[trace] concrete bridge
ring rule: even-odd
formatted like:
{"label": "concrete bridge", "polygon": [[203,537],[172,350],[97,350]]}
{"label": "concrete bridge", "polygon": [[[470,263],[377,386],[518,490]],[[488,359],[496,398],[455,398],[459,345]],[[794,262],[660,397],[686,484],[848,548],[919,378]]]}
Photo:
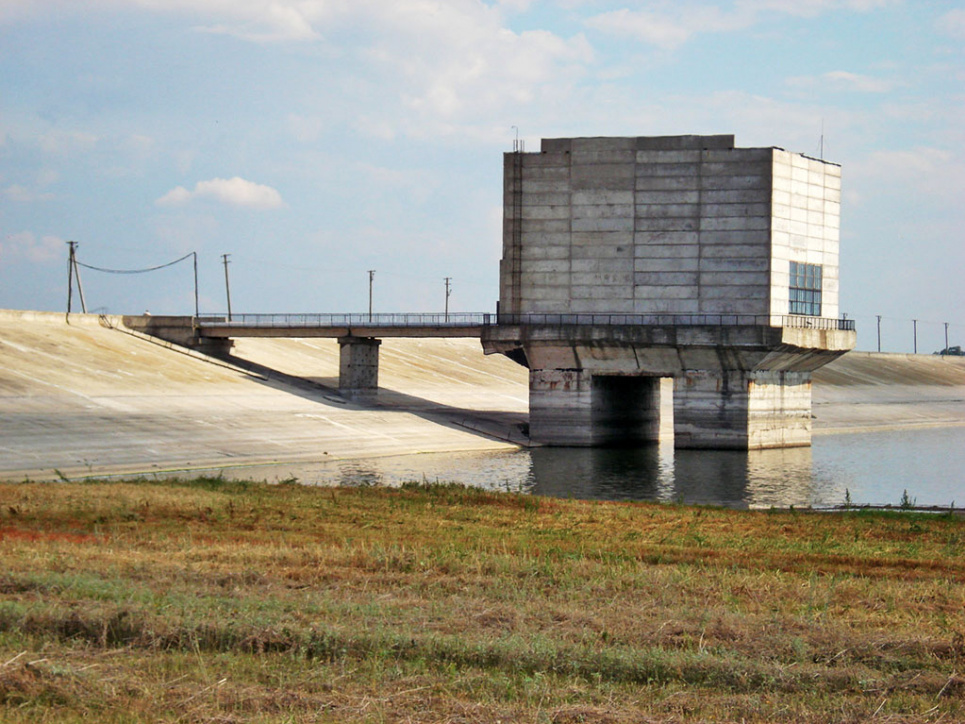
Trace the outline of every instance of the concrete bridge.
{"label": "concrete bridge", "polygon": [[[810,443],[810,373],[851,348],[855,322],[816,317],[725,314],[371,314],[356,314],[256,314],[197,317],[127,316],[123,322],[130,328],[217,356],[229,355],[235,337],[337,338],[340,346],[339,392],[355,400],[372,400],[378,395],[379,347],[383,338],[478,338],[487,354],[501,353],[531,370],[530,418],[532,439],[549,444],[583,446],[630,444],[657,440],[660,428],[660,378],[673,378],[675,446],[680,447],[769,447]],[[780,399],[777,411],[772,401],[776,393]]]}

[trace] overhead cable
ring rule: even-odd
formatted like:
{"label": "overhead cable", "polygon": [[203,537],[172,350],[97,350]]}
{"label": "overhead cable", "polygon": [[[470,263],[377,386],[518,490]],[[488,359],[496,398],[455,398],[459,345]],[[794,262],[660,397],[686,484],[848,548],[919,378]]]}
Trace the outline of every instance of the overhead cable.
{"label": "overhead cable", "polygon": [[92,266],[78,261],[76,262],[79,266],[96,271],[115,274],[137,274],[151,272],[175,265],[193,256],[196,252],[190,252],[180,258],[168,263],[144,269],[124,270],[109,269]]}

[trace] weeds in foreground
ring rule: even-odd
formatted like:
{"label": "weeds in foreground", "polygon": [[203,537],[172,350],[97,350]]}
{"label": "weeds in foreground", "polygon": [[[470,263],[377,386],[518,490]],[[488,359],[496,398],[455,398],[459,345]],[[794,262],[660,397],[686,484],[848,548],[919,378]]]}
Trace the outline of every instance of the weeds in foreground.
{"label": "weeds in foreground", "polygon": [[956,516],[858,511],[832,515],[798,511],[741,512],[670,505],[560,501],[446,485],[412,484],[401,489],[276,486],[204,478],[193,481],[0,485],[0,539],[5,565],[0,577],[0,719],[12,721],[472,721],[891,721],[962,720],[965,715],[965,575],[963,521]]}

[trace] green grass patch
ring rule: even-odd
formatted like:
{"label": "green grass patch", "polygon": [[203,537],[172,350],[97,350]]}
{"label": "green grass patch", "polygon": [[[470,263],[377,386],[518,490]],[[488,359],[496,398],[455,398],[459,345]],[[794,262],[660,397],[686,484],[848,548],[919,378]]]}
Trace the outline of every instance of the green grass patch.
{"label": "green grass patch", "polygon": [[0,485],[0,721],[103,721],[681,721],[786,722],[962,720],[965,716],[965,564],[960,556],[965,524],[955,516],[862,511],[828,514],[799,511],[749,512],[659,504],[564,501],[445,485],[333,489],[203,479]]}

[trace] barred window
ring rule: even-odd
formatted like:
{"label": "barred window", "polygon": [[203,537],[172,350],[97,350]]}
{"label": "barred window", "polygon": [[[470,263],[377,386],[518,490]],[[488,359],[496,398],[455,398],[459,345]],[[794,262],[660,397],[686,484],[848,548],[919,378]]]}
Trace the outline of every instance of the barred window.
{"label": "barred window", "polygon": [[790,262],[789,309],[790,314],[821,317],[822,295],[822,267],[818,265]]}

